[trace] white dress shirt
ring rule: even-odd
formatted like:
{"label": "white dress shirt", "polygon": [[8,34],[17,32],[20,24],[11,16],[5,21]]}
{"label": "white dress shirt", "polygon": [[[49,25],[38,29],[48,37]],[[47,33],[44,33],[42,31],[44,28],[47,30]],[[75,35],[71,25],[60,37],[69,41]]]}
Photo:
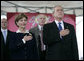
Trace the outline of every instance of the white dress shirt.
{"label": "white dress shirt", "polygon": [[[19,29],[15,32],[17,33],[21,33],[21,31]],[[26,42],[23,38],[22,40],[25,45]],[[29,33],[28,29],[27,31],[26,29],[25,33]]]}
{"label": "white dress shirt", "polygon": [[[64,29],[64,25],[63,21],[60,21],[62,28],[63,29]],[[59,28],[59,23],[58,25],[59,21],[55,20],[55,22],[58,28]]]}
{"label": "white dress shirt", "polygon": [[[39,25],[38,24],[39,31],[41,31],[41,27],[44,27]],[[46,50],[46,45],[44,43],[44,49],[42,50]],[[41,38],[41,33],[40,36]]]}
{"label": "white dress shirt", "polygon": [[[62,29],[64,29],[64,25],[63,21],[60,21],[60,23],[62,24],[60,24],[62,27]],[[55,22],[58,28],[59,28],[59,22],[59,21],[55,20]],[[60,37],[61,38],[62,38],[61,34]]]}
{"label": "white dress shirt", "polygon": [[39,25],[38,26],[40,32],[41,28],[42,27],[44,27]]}
{"label": "white dress shirt", "polygon": [[[2,35],[4,31],[6,31],[6,39],[7,37],[7,29],[4,30],[4,29],[1,28]],[[4,41],[5,42],[6,42],[5,38]],[[3,36],[4,38],[4,35]]]}

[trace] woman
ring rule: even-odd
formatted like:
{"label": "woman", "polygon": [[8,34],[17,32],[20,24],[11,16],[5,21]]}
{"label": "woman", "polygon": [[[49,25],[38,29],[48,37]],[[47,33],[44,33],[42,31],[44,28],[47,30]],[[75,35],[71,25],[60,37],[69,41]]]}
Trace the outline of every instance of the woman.
{"label": "woman", "polygon": [[18,30],[12,35],[11,36],[11,40],[9,44],[10,54],[12,60],[38,60],[39,59],[36,45],[36,41],[34,36],[31,32],[30,34],[28,30],[26,30],[27,18],[28,17],[24,14],[22,13],[18,15],[15,19],[15,23],[18,28]]}

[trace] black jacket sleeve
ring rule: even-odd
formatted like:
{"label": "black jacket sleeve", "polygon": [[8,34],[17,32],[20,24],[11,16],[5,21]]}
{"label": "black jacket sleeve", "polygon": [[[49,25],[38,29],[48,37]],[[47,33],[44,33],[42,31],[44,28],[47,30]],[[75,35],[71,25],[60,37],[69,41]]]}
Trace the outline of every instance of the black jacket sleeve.
{"label": "black jacket sleeve", "polygon": [[73,54],[74,59],[77,60],[79,59],[78,48],[77,40],[75,30],[73,26],[71,26],[71,30],[72,34],[71,37],[72,35],[72,42]]}

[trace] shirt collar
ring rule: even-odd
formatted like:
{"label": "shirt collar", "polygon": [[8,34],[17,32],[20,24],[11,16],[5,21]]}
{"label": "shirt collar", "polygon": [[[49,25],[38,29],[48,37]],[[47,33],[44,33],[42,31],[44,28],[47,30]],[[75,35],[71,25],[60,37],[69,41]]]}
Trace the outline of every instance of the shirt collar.
{"label": "shirt collar", "polygon": [[38,26],[39,30],[41,30],[41,27],[44,27],[39,25]]}
{"label": "shirt collar", "polygon": [[7,31],[7,29],[5,29],[5,30],[1,28],[2,33],[3,31]]}
{"label": "shirt collar", "polygon": [[[55,23],[58,24],[60,22],[56,20],[55,19]],[[61,24],[63,24],[63,21],[60,21]]]}
{"label": "shirt collar", "polygon": [[[21,33],[21,31],[19,29],[15,32],[17,33]],[[26,29],[25,33],[29,33],[28,29],[27,31]]]}
{"label": "shirt collar", "polygon": [[[63,29],[64,29],[64,25],[63,21],[64,20],[60,21],[62,28]],[[58,25],[59,21],[55,20],[55,22],[57,26],[58,27],[59,27],[59,23]]]}

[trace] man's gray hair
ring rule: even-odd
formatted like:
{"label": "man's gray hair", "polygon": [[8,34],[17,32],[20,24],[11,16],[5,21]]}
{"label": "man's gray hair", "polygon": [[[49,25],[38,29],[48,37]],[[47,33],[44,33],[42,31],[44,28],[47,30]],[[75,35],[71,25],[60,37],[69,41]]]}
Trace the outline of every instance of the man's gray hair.
{"label": "man's gray hair", "polygon": [[3,19],[7,19],[7,16],[5,15],[1,15],[1,21]]}
{"label": "man's gray hair", "polygon": [[56,7],[60,7],[64,8],[60,5],[56,5],[58,6],[54,6],[53,9],[53,14],[54,12]]}

